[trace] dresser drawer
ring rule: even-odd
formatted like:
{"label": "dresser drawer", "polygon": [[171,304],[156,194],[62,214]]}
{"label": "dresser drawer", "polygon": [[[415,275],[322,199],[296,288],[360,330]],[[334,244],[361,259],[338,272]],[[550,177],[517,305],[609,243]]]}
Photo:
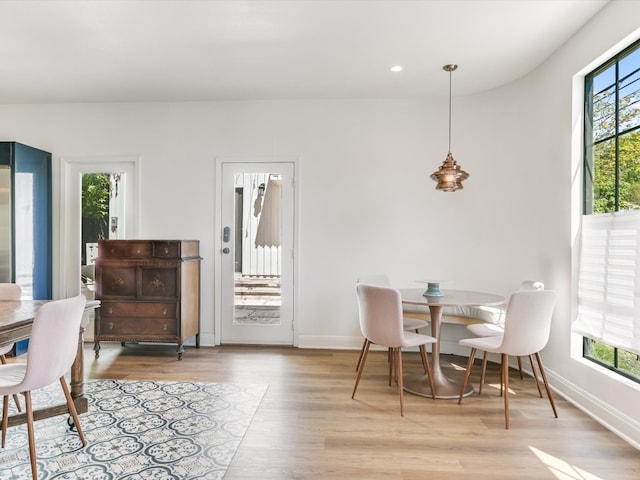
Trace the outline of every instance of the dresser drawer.
{"label": "dresser drawer", "polygon": [[153,256],[160,258],[180,258],[180,242],[161,242],[157,241],[153,243]]}
{"label": "dresser drawer", "polygon": [[178,272],[177,268],[168,268],[142,267],[141,270],[141,294],[142,298],[176,298],[178,294]]}
{"label": "dresser drawer", "polygon": [[145,241],[139,242],[128,242],[127,253],[128,258],[146,258],[152,255],[152,246],[151,242]]}
{"label": "dresser drawer", "polygon": [[118,266],[106,265],[101,262],[96,262],[96,268],[97,298],[110,297],[128,297],[135,298],[137,294],[136,277],[136,268],[129,266]]}
{"label": "dresser drawer", "polygon": [[100,310],[102,318],[119,317],[141,317],[176,318],[177,310],[177,304],[173,303],[154,303],[132,302],[103,302]]}
{"label": "dresser drawer", "polygon": [[98,244],[100,258],[134,258],[146,258],[152,256],[152,243],[148,241],[108,241],[110,242],[99,241]]}
{"label": "dresser drawer", "polygon": [[146,338],[150,341],[167,336],[177,336],[177,323],[175,319],[161,318],[118,317],[106,317],[102,316],[99,325],[99,331],[96,332],[99,338],[106,338],[110,337],[117,338],[126,338],[138,336]]}

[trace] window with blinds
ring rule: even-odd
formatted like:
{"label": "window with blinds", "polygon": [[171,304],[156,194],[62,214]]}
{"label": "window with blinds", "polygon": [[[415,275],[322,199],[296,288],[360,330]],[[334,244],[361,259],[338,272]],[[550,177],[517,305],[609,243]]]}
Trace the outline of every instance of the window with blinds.
{"label": "window with blinds", "polygon": [[578,316],[572,330],[584,336],[584,356],[624,375],[640,382],[640,42],[636,42],[585,77],[584,178],[584,215],[582,225],[579,284]]}
{"label": "window with blinds", "polygon": [[573,330],[591,338],[640,355],[640,211],[626,211],[609,214],[590,215],[583,218],[579,283],[579,314]]}

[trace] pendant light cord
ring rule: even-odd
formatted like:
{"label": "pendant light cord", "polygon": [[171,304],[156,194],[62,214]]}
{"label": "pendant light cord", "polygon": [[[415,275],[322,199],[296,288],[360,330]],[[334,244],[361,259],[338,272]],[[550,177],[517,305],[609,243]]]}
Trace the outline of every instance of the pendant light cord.
{"label": "pendant light cord", "polygon": [[451,153],[451,137],[452,115],[452,70],[450,70],[449,73],[450,77],[449,86],[449,131],[448,142],[449,140],[448,149],[448,153]]}

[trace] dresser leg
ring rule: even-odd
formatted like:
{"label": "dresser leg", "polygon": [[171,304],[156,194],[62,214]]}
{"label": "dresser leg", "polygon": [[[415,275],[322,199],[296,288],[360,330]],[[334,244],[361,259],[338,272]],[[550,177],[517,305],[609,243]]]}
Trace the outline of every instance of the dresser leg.
{"label": "dresser leg", "polygon": [[178,346],[178,360],[182,360],[182,356],[184,352],[184,348],[183,343],[180,343]]}
{"label": "dresser leg", "polygon": [[100,346],[100,342],[95,342],[93,349],[94,349],[95,359],[98,359],[99,357]]}
{"label": "dresser leg", "polygon": [[195,338],[195,344],[196,348],[200,348],[200,334],[198,333],[196,333]]}

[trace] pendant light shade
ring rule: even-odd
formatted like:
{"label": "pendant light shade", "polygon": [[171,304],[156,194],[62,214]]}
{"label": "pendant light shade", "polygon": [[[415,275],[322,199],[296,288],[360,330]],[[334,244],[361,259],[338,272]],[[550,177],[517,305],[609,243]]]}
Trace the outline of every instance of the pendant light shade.
{"label": "pendant light shade", "polygon": [[463,188],[462,181],[466,180],[469,176],[455,161],[451,152],[451,101],[452,97],[451,90],[451,73],[459,67],[454,64],[443,65],[443,70],[448,71],[450,76],[449,83],[449,150],[446,158],[438,170],[431,174],[431,179],[437,182],[436,189],[448,192],[453,192]]}

